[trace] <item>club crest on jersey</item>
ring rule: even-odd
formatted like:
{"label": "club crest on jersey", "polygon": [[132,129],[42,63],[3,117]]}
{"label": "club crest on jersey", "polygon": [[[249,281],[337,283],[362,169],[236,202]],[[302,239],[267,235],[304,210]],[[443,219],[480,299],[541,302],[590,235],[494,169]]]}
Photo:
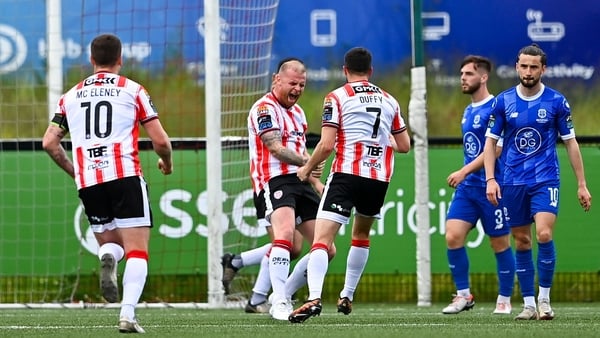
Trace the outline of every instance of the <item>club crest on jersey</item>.
{"label": "club crest on jersey", "polygon": [[282,190],[278,190],[274,192],[273,197],[276,199],[281,199],[283,196],[283,192]]}
{"label": "club crest on jersey", "polygon": [[535,120],[539,123],[544,123],[548,122],[547,115],[547,110],[542,108],[538,110],[537,114],[538,118]]}
{"label": "club crest on jersey", "polygon": [[547,116],[547,111],[544,109],[539,109],[538,112],[538,117],[543,119],[544,118]]}
{"label": "club crest on jersey", "polygon": [[481,126],[481,116],[478,114],[474,117],[473,122],[473,128],[480,128]]}

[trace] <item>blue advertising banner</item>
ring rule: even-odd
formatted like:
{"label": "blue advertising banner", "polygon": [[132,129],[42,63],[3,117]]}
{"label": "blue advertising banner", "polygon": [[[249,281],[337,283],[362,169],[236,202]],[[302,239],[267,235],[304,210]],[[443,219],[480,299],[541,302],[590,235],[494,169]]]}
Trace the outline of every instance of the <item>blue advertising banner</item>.
{"label": "blue advertising banner", "polygon": [[[123,57],[148,67],[163,67],[170,57],[183,57],[186,62],[195,62],[203,58],[203,39],[198,25],[203,14],[201,5],[190,6],[185,0],[153,1],[143,2],[106,0],[108,1],[90,0],[83,1],[63,0],[61,13],[63,62],[65,70],[74,65],[86,64],[89,58],[89,43],[97,35],[103,33],[115,33],[121,38],[123,45]],[[21,67],[44,71],[47,53],[45,1],[24,0],[3,2],[2,7],[3,15],[0,19],[0,74],[15,71]]]}
{"label": "blue advertising banner", "polygon": [[[501,78],[514,78],[514,62],[517,51],[523,46],[536,41],[549,55],[546,77],[573,79],[591,83],[598,78],[596,68],[600,66],[600,45],[589,38],[600,28],[600,8],[595,0],[586,0],[567,3],[560,0],[535,1],[531,0],[492,0],[484,2],[477,0],[424,0],[422,17],[426,59],[429,70],[441,74],[455,74],[458,62],[465,54],[474,53],[489,56],[496,65],[496,73]],[[278,8],[272,54],[272,69],[279,58],[292,55],[304,59],[309,68],[311,80],[328,80],[341,76],[342,53],[354,46],[365,46],[373,52],[376,72],[384,72],[410,63],[411,55],[410,41],[411,36],[410,1],[384,0],[369,2],[354,0],[325,2],[313,0],[298,2],[281,0]],[[83,3],[72,0],[62,0],[62,47],[65,69],[88,62],[88,43],[97,33],[114,32],[120,36],[124,44],[123,56],[145,67],[164,67],[171,57],[181,59],[191,69],[201,71],[204,65],[203,16],[202,2],[192,5],[184,0],[147,1],[87,0]],[[23,68],[43,72],[47,55],[45,2],[30,0],[3,1],[0,22],[0,74],[13,73]],[[227,20],[222,19],[222,39],[235,39],[227,34]],[[222,9],[221,16],[227,18],[227,9]]]}
{"label": "blue advertising banner", "polygon": [[344,53],[352,47],[361,46],[368,48],[373,54],[374,67],[379,70],[396,68],[403,62],[411,62],[411,18],[409,1],[380,0],[376,2],[352,1],[331,1],[327,2],[311,0],[301,2],[281,1],[275,28],[276,36],[273,46],[273,53],[276,58],[293,54],[303,59],[312,70],[307,73],[310,78],[316,80],[328,80],[333,74],[327,72],[335,68],[341,74]]}
{"label": "blue advertising banner", "polygon": [[459,61],[466,54],[478,54],[490,57],[496,65],[496,73],[499,78],[516,78],[515,63],[518,52],[522,47],[536,42],[548,55],[548,66],[544,76],[551,78],[590,81],[599,77],[594,70],[600,66],[600,46],[591,42],[590,35],[600,28],[600,24],[597,19],[600,15],[600,7],[596,1],[590,0],[569,3],[558,0],[541,1],[525,0],[490,1],[483,3],[477,0],[461,0],[459,6],[455,0],[423,1],[424,38],[427,58],[432,69],[457,73]]}

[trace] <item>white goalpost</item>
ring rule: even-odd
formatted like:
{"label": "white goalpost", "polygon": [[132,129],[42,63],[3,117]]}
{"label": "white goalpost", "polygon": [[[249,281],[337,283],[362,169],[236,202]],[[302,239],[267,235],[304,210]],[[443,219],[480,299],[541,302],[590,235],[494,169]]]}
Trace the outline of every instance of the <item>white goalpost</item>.
{"label": "white goalpost", "polygon": [[63,89],[62,45],[62,25],[61,14],[62,0],[47,0],[47,35],[48,46],[52,46],[52,48],[48,48],[48,71],[47,78],[48,110],[48,115],[51,120],[56,106],[56,104],[62,93]]}
{"label": "white goalpost", "polygon": [[432,288],[431,275],[431,248],[430,241],[429,184],[428,141],[426,87],[426,69],[424,65],[422,29],[422,0],[411,0],[411,36],[412,58],[411,79],[411,92],[409,104],[409,121],[414,145],[413,149],[415,160],[415,203],[417,207],[416,219],[417,223],[416,246],[417,280],[417,306],[431,306],[432,302],[431,292]]}
{"label": "white goalpost", "polygon": [[207,217],[208,231],[207,255],[208,261],[208,304],[216,307],[224,303],[223,291],[220,284],[221,268],[219,264],[219,258],[223,250],[221,215],[223,211],[222,202],[222,177],[221,166],[222,160],[221,151],[221,69],[219,0],[204,0],[205,10],[205,42],[206,94],[205,112],[215,112],[206,116],[206,131],[207,135],[206,148],[206,156],[213,161],[207,161],[206,171],[207,175],[208,213]]}

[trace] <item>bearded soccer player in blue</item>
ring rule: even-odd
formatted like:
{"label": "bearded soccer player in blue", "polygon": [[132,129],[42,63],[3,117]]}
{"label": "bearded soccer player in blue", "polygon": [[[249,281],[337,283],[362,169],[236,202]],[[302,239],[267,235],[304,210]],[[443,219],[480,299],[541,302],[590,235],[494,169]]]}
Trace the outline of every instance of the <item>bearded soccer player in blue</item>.
{"label": "bearded soccer player in blue", "polygon": [[[550,293],[555,269],[556,253],[553,237],[553,231],[559,207],[559,165],[556,147],[558,135],[562,139],[578,184],[577,194],[581,206],[587,212],[591,206],[591,196],[587,188],[582,157],[575,135],[569,104],[563,94],[542,84],[541,78],[546,69],[547,56],[538,45],[534,44],[520,49],[517,58],[516,69],[520,84],[499,94],[494,102],[488,127],[484,152],[484,164],[487,184],[486,193],[488,200],[496,206],[500,199],[507,210],[507,220],[515,241],[516,272],[524,302],[524,308],[515,320],[550,320],[555,317],[550,302]],[[535,278],[535,268],[533,260],[531,226],[534,221],[536,225],[536,237],[538,246],[537,267],[539,288],[536,307],[534,282]],[[503,182],[498,182],[494,173],[496,162],[496,141],[503,136],[503,148],[499,159],[503,164]]]}
{"label": "bearded soccer player in blue", "polygon": [[[447,258],[457,292],[451,303],[441,311],[445,314],[456,314],[472,308],[475,304],[470,288],[469,273],[469,260],[465,246],[468,235],[480,219],[485,234],[489,236],[491,246],[495,254],[499,286],[494,314],[511,314],[511,297],[514,285],[515,260],[510,244],[510,229],[506,223],[502,205],[494,206],[486,199],[486,186],[482,152],[485,142],[485,135],[494,96],[489,93],[487,83],[492,66],[490,60],[481,56],[469,55],[462,60],[460,71],[462,92],[471,96],[471,103],[465,108],[461,122],[464,152],[464,164],[460,169],[453,172],[447,178],[448,185],[456,189],[446,217],[446,232]],[[501,167],[496,167],[496,177],[501,177]],[[498,143],[498,152],[502,149]]]}

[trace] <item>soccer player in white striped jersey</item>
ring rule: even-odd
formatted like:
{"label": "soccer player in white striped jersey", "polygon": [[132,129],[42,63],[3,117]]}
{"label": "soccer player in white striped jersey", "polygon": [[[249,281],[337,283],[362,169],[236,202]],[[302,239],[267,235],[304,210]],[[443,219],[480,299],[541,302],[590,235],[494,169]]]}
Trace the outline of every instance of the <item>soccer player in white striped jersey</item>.
{"label": "soccer player in white striped jersey", "polygon": [[[257,171],[251,173],[251,181],[254,194],[253,200],[256,211],[257,222],[258,226],[264,226],[271,242],[259,247],[242,252],[238,254],[226,253],[221,257],[221,263],[223,270],[222,281],[226,296],[230,294],[232,282],[238,271],[243,267],[261,264],[249,299],[244,310],[248,313],[264,313],[269,312],[270,308],[267,297],[271,287],[268,265],[270,248],[274,237],[272,227],[265,217],[266,209],[264,183]],[[298,289],[306,284],[306,265],[308,256],[304,256],[295,266],[286,283],[286,298],[291,297]],[[294,239],[289,259],[294,260],[302,253],[303,235],[296,229],[293,237]],[[318,194],[322,194],[324,186],[320,179],[323,170],[324,162],[311,174],[310,183]],[[272,79],[272,91],[277,77],[277,73],[285,63],[292,61],[301,61],[294,57],[288,57],[280,60]]]}
{"label": "soccer player in white striped jersey", "polygon": [[[496,206],[501,198],[507,211],[507,220],[515,241],[516,251],[515,255],[516,271],[524,301],[524,308],[514,319],[519,320],[554,319],[554,312],[550,304],[550,291],[555,270],[556,252],[553,237],[553,230],[558,212],[560,179],[558,158],[556,147],[558,136],[562,139],[578,184],[577,194],[581,207],[588,212],[591,206],[591,195],[587,188],[582,157],[575,134],[570,107],[565,97],[557,91],[544,85],[540,80],[547,66],[547,56],[536,43],[520,49],[517,57],[516,68],[520,83],[498,95],[493,104],[484,147],[484,164],[487,184],[486,193],[488,200]],[[531,224],[535,222],[536,239],[538,244],[537,267],[539,289],[536,306],[534,283],[536,270],[533,263]],[[500,159],[503,169],[502,183],[495,179],[496,158],[496,143],[500,137],[504,138]]]}
{"label": "soccer player in white striped jersey", "polygon": [[[135,317],[135,308],[139,301],[146,281],[148,269],[148,245],[152,220],[147,186],[143,176],[138,153],[139,125],[143,127],[152,141],[154,150],[159,157],[157,167],[165,175],[171,174],[173,169],[171,143],[159,120],[158,115],[146,90],[138,83],[118,74],[122,65],[122,44],[118,37],[111,34],[102,34],[92,40],[90,60],[95,72],[60,97],[56,113],[43,138],[43,146],[53,160],[70,176],[74,179],[89,222],[99,245],[98,257],[102,260],[100,282],[104,298],[110,302],[118,302],[117,263],[125,257],[126,262],[122,280],[123,290],[120,313],[119,331],[125,333],[145,333]],[[69,132],[71,137],[73,161],[69,159],[60,142]]]}
{"label": "soccer player in white striped jersey", "polygon": [[306,180],[314,168],[328,157],[335,149],[335,155],[318,211],[314,237],[308,264],[308,301],[289,315],[290,322],[301,322],[322,312],[321,297],[324,280],[328,267],[328,252],[341,225],[349,222],[352,210],[354,210],[351,246],[348,254],[344,287],[339,296],[338,311],[347,315],[351,312],[354,293],[367,262],[370,244],[369,235],[374,220],[380,217],[380,212],[394,168],[394,152],[407,153],[410,149],[410,139],[396,98],[368,80],[372,73],[371,54],[367,49],[358,47],[350,50],[345,54],[343,70],[348,82],[325,96],[322,118],[321,138],[308,162],[298,169],[297,175],[302,180]]}
{"label": "soccer player in white striped jersey", "polygon": [[[287,320],[292,308],[290,296],[286,291],[286,283],[290,268],[290,254],[294,240],[294,233],[297,229],[307,241],[312,242],[314,234],[314,225],[320,197],[310,184],[299,180],[295,172],[304,165],[310,156],[306,146],[306,134],[308,127],[304,111],[297,103],[304,90],[306,83],[306,68],[300,60],[292,59],[282,64],[273,79],[272,91],[261,98],[251,107],[248,118],[250,164],[251,178],[261,181],[265,192],[264,197],[267,209],[266,217],[272,228],[273,240],[269,255],[269,272],[273,294],[273,300],[270,312],[273,318],[279,320]],[[334,254],[334,248],[329,253]]]}

